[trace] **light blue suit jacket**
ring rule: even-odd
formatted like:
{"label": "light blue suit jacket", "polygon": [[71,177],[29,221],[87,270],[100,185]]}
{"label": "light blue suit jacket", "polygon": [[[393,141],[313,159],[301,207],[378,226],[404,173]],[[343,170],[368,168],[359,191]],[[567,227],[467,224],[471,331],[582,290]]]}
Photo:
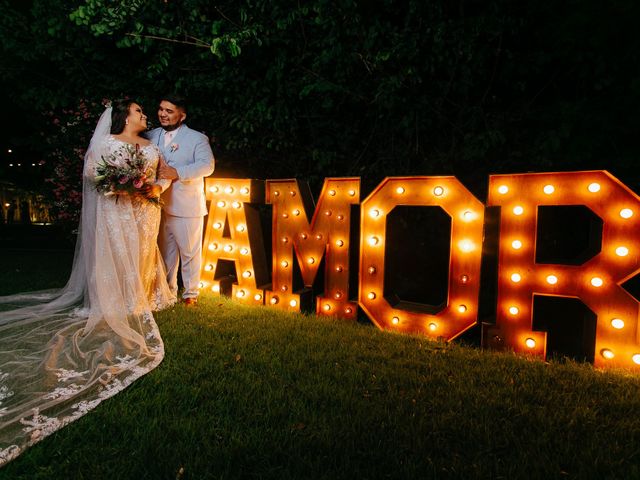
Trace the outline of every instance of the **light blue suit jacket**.
{"label": "light blue suit jacket", "polygon": [[165,147],[164,142],[165,131],[161,128],[154,129],[147,133],[147,138],[160,149],[168,165],[176,169],[179,179],[173,181],[170,187],[162,193],[163,209],[168,214],[181,217],[199,217],[207,214],[204,186],[204,177],[211,175],[214,170],[215,162],[208,138],[201,133],[191,129],[183,123],[179,128],[171,143]]}

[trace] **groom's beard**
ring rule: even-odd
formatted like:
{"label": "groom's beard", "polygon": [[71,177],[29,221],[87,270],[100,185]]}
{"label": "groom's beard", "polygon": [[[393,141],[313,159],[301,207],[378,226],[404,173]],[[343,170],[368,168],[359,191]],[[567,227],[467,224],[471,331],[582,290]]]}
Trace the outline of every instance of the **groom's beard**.
{"label": "groom's beard", "polygon": [[181,126],[181,122],[175,124],[163,126],[161,125],[164,130],[168,132],[170,131],[174,131],[175,130]]}

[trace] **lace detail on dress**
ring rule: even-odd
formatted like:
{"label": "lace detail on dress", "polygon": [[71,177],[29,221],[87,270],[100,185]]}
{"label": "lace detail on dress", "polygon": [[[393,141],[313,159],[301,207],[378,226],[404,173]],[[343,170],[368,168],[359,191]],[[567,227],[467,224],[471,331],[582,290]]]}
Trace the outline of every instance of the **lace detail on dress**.
{"label": "lace detail on dress", "polygon": [[[164,346],[152,312],[171,305],[177,300],[167,286],[165,270],[156,241],[160,222],[160,209],[145,199],[126,196],[107,196],[96,193],[94,206],[95,225],[83,226],[83,242],[91,242],[85,260],[87,277],[74,300],[67,303],[59,302],[67,291],[23,296],[35,305],[44,304],[46,315],[21,316],[23,310],[3,311],[0,315],[0,336],[0,467],[18,456],[20,452],[93,409],[103,400],[114,395],[157,366],[164,358]],[[160,153],[156,145],[147,145],[141,148],[156,174]],[[124,144],[110,135],[96,151],[116,151]],[[85,188],[92,188],[88,184],[96,164],[95,155],[85,161]],[[24,312],[38,312],[37,308],[28,307]],[[55,302],[62,303],[63,307],[54,309]]]}

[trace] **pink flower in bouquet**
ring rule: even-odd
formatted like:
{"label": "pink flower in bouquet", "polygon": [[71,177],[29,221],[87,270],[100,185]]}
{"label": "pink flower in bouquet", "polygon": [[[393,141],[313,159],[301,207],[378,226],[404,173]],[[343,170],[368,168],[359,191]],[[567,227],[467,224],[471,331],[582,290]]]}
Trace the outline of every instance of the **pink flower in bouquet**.
{"label": "pink flower in bouquet", "polygon": [[140,178],[133,181],[133,185],[136,189],[140,189],[144,184],[144,180],[141,178]]}
{"label": "pink flower in bouquet", "polygon": [[129,178],[125,175],[121,175],[118,179],[118,181],[119,183],[124,185],[125,184],[129,181]]}

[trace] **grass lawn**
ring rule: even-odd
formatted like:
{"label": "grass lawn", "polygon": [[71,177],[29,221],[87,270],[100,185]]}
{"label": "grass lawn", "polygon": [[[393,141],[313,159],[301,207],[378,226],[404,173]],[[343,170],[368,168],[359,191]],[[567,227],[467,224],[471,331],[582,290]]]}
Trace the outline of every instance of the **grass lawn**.
{"label": "grass lawn", "polygon": [[[431,342],[423,338],[382,332],[369,326],[237,305],[227,300],[205,295],[196,310],[178,306],[156,315],[166,346],[166,360],[154,371],[73,424],[46,439],[0,471],[0,479],[224,479],[247,478],[266,479],[499,478],[640,478],[640,378],[619,372],[600,372],[588,365],[565,362],[544,363],[502,353],[488,352],[461,345]],[[22,290],[37,280],[39,288],[63,284],[66,273],[61,255],[0,253],[0,293]]]}

